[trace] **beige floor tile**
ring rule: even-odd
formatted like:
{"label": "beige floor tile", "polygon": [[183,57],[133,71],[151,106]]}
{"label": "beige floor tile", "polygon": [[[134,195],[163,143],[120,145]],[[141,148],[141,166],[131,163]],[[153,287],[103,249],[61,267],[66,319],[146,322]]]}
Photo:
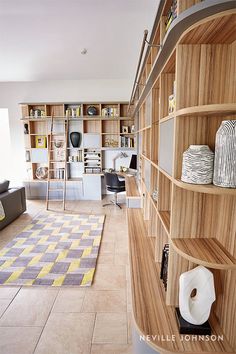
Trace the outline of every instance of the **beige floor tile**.
{"label": "beige floor tile", "polygon": [[93,338],[93,343],[110,343],[114,344],[116,343],[123,344],[127,344],[127,313],[97,313],[96,318],[94,331]]}
{"label": "beige floor tile", "polygon": [[125,266],[118,266],[112,265],[98,264],[94,279],[94,284],[93,282],[92,288],[98,290],[118,290],[126,288],[126,283]]}
{"label": "beige floor tile", "polygon": [[5,311],[11,302],[13,300],[9,299],[0,299],[0,318]]}
{"label": "beige floor tile", "polygon": [[19,291],[20,287],[12,287],[0,286],[0,299],[13,299],[17,293]]}
{"label": "beige floor tile", "polygon": [[42,329],[41,327],[0,327],[0,354],[33,354],[36,345],[41,333]]}
{"label": "beige floor tile", "polygon": [[127,346],[126,344],[122,345],[116,344],[118,345],[108,344],[94,344],[92,345],[91,354],[134,354],[132,350],[132,345],[128,344]]}
{"label": "beige floor tile", "polygon": [[104,240],[103,238],[99,252],[101,254],[113,254],[114,252],[115,247],[115,243],[113,242],[108,242],[104,241]]}
{"label": "beige floor tile", "polygon": [[0,326],[43,326],[46,321],[54,301],[57,295],[58,291],[57,289],[53,289],[31,288],[22,288],[16,296],[0,320]]}
{"label": "beige floor tile", "polygon": [[114,254],[99,254],[98,263],[99,264],[114,264]]}
{"label": "beige floor tile", "polygon": [[120,239],[116,239],[115,244],[115,253],[128,253],[129,246],[128,245],[128,238],[118,238]]}
{"label": "beige floor tile", "polygon": [[77,288],[78,289],[63,289],[59,290],[59,292],[53,307],[52,311],[55,312],[80,312],[82,306],[85,293],[85,291],[86,290]]}
{"label": "beige floor tile", "polygon": [[89,354],[90,352],[92,335],[94,326],[95,314],[67,313],[52,313],[49,318],[46,325],[43,333],[38,344],[35,353],[36,354]]}
{"label": "beige floor tile", "polygon": [[88,290],[85,294],[84,302],[83,303],[82,312],[125,312],[126,310],[126,294],[125,290],[116,291],[100,290],[102,291]]}
{"label": "beige floor tile", "polygon": [[129,264],[129,260],[128,253],[115,253],[114,258],[114,264],[117,265],[127,265]]}

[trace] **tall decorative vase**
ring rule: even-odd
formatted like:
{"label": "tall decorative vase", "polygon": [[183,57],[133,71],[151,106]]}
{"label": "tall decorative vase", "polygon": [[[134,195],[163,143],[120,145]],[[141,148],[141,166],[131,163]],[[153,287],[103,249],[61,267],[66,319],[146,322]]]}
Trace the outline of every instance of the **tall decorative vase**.
{"label": "tall decorative vase", "polygon": [[221,187],[236,188],[236,120],[228,120],[226,121],[222,121],[221,125],[217,132],[216,136],[215,149],[215,157],[214,174],[213,183],[216,185]]}
{"label": "tall decorative vase", "polygon": [[214,154],[207,145],[191,145],[183,154],[182,174],[181,179],[184,182],[195,184],[211,184],[213,179]]}
{"label": "tall decorative vase", "polygon": [[81,133],[77,132],[71,132],[70,134],[70,138],[72,146],[75,148],[79,148],[81,143]]}

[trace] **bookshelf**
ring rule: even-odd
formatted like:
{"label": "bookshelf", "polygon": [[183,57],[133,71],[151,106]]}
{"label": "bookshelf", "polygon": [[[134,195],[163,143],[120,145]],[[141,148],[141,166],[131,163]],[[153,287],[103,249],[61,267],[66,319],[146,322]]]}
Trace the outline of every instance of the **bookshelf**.
{"label": "bookshelf", "polygon": [[[236,189],[222,188],[212,185],[194,185],[181,182],[182,160],[183,152],[192,144],[207,144],[214,152],[216,132],[223,120],[236,119],[236,96],[234,80],[235,75],[234,62],[236,46],[236,36],[234,28],[236,14],[234,1],[213,1],[176,0],[178,1],[162,0],[160,4],[150,38],[152,45],[161,44],[161,48],[148,46],[140,72],[134,96],[134,106],[133,115],[137,120],[137,135],[139,162],[138,185],[142,198],[142,210],[128,210],[134,329],[141,335],[157,334],[146,343],[152,353],[183,353],[235,353],[236,349],[235,331],[236,315],[236,295],[234,290],[236,285],[236,254],[235,241],[236,219]],[[207,342],[182,340],[178,330],[175,314],[175,309],[178,305],[179,275],[202,264],[213,272],[216,290],[216,300],[212,308],[210,320],[213,335],[224,335],[223,341]],[[163,248],[169,243],[169,253],[167,287],[166,292],[160,278],[160,271]],[[163,335],[175,335],[175,341],[163,341],[159,338]],[[168,24],[174,2],[176,17]],[[175,99],[174,108],[169,106],[169,98],[173,94]]]}
{"label": "bookshelf", "polygon": [[[67,180],[72,182],[81,180],[84,174],[88,173],[101,174],[103,167],[103,153],[106,151],[120,150],[135,151],[136,147],[135,140],[135,134],[134,119],[128,116],[128,102],[103,102],[101,103],[95,102],[77,103],[21,103],[22,118],[21,119],[24,125],[25,149],[27,152],[27,169],[31,171],[30,182],[44,182],[48,179],[37,179],[36,174],[37,167],[47,167],[48,163],[48,153],[51,119],[53,115],[55,129],[56,133],[55,140],[59,141],[63,141],[63,137],[67,120],[68,120],[67,153],[66,151],[67,167]],[[73,148],[69,135],[74,131],[81,133],[81,143],[79,148]],[[56,155],[53,159],[54,167],[59,170],[60,168],[60,157]],[[40,137],[42,142],[41,146],[35,145]],[[60,180],[59,176],[55,172],[54,180]]]}

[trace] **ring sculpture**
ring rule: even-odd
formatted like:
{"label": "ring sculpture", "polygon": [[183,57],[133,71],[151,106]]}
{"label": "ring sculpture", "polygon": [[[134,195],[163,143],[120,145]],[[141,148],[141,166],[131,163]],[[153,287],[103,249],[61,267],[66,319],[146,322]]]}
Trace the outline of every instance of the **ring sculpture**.
{"label": "ring sculpture", "polygon": [[[179,281],[179,309],[182,317],[188,322],[195,325],[200,325],[206,322],[209,317],[212,304],[216,300],[215,294],[214,281],[213,274],[206,268],[202,266],[199,266],[187,272],[181,274]],[[195,290],[196,293],[193,297],[192,295]]]}

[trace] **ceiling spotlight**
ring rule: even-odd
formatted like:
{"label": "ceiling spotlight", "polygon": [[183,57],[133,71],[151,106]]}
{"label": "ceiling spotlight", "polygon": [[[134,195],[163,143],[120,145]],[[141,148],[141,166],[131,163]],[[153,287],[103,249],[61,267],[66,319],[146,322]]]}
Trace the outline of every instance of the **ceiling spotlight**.
{"label": "ceiling spotlight", "polygon": [[82,56],[83,55],[87,54],[87,49],[85,47],[81,52]]}

